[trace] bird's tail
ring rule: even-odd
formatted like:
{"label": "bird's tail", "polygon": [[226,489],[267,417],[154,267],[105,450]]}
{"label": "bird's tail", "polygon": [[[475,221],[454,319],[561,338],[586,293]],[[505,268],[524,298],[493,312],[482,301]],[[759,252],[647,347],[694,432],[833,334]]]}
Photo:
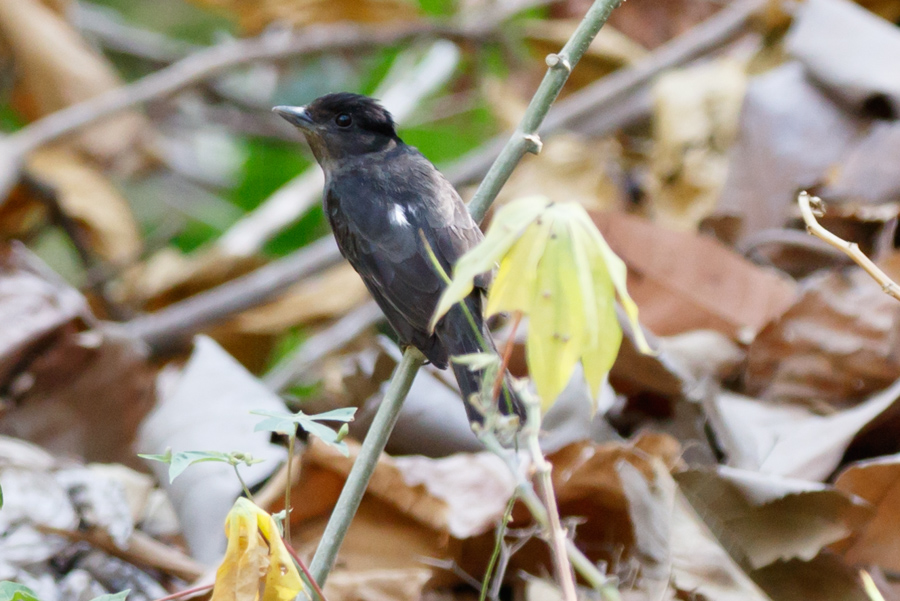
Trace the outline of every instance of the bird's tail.
{"label": "bird's tail", "polygon": [[[459,304],[453,306],[439,325],[439,338],[446,348],[451,358],[451,365],[460,388],[470,422],[483,422],[483,415],[470,401],[471,395],[481,392],[483,377],[483,370],[472,370],[470,366],[453,362],[452,357],[474,353],[489,352],[497,352],[482,316],[480,293],[476,292],[471,295],[465,301],[475,326],[481,331],[481,341],[476,334],[469,318]],[[500,410],[503,414],[510,415],[514,414],[519,416],[523,424],[525,419],[525,407],[510,385],[510,376],[506,372],[498,401]]]}

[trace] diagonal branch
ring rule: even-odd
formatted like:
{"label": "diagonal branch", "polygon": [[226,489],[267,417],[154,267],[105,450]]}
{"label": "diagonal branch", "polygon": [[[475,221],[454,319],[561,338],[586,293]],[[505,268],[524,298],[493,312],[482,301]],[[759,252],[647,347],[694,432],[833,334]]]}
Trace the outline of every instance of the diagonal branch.
{"label": "diagonal branch", "polygon": [[[548,56],[547,61],[549,67],[519,126],[502,151],[477,191],[468,208],[479,222],[525,152],[539,152],[540,142],[535,133],[561,90],[571,72],[620,0],[596,0],[562,50],[557,54]],[[344,537],[358,508],[378,459],[382,452],[417,371],[422,364],[422,355],[417,349],[408,348],[392,377],[387,391],[326,527],[312,562],[310,569],[317,582],[324,584],[333,566]]]}

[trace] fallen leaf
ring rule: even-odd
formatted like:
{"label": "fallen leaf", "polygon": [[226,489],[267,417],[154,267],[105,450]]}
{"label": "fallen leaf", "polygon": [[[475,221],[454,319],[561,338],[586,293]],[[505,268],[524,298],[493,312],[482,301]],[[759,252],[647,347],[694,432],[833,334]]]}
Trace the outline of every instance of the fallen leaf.
{"label": "fallen leaf", "polygon": [[749,346],[745,382],[747,392],[764,400],[805,404],[821,411],[849,406],[900,379],[900,339],[896,334],[900,318],[900,304],[881,290],[862,269],[855,267],[847,271],[816,274],[804,281],[800,295],[792,306],[763,329]]}
{"label": "fallen leaf", "polygon": [[804,480],[790,479],[725,467],[716,469],[690,470],[676,474],[675,478],[685,495],[723,545],[740,565],[755,570],[782,560],[800,559],[806,561],[813,559],[827,545],[845,538],[861,529],[871,517],[871,507],[863,499],[837,490],[829,486]]}
{"label": "fallen leaf", "polygon": [[838,546],[847,562],[856,565],[877,565],[886,570],[895,571],[900,569],[900,547],[896,544],[900,533],[900,472],[900,455],[893,455],[854,463],[843,470],[835,480],[835,488],[849,494],[859,496],[872,504],[875,509],[875,515],[862,531],[845,545]]}
{"label": "fallen leaf", "polygon": [[752,577],[769,595],[772,601],[794,601],[800,599],[815,599],[819,601],[873,601],[865,592],[861,584],[857,570],[843,562],[839,557],[826,551],[809,561],[793,560],[775,563],[753,572]]}
{"label": "fallen leaf", "polygon": [[124,265],[137,259],[140,254],[142,243],[138,228],[127,201],[99,171],[70,151],[59,148],[43,148],[32,154],[27,161],[27,168],[33,177],[52,187],[56,192],[61,209],[87,232],[92,250],[105,260],[115,265]]}
{"label": "fallen leaf", "polygon": [[655,223],[675,229],[695,230],[701,221],[714,211],[727,176],[729,151],[735,139],[747,78],[743,65],[734,59],[721,59],[700,65],[666,72],[657,79],[652,90],[654,104],[653,117],[654,143],[652,153],[649,207]]}
{"label": "fallen leaf", "polygon": [[750,263],[711,237],[665,229],[640,218],[620,213],[594,213],[593,217],[610,246],[625,262],[628,269],[628,288],[640,309],[641,323],[656,335],[665,336],[701,329],[715,330],[739,341],[754,334],[773,318],[779,315],[793,303],[796,284],[786,278]]}
{"label": "fallen leaf", "polygon": [[[785,40],[787,50],[801,61],[814,80],[827,89],[829,93],[858,110],[873,109],[878,116],[886,108],[893,119],[900,115],[900,65],[896,59],[900,51],[900,32],[894,24],[877,16],[848,0],[810,0],[802,5],[797,12],[794,23]],[[886,104],[887,107],[876,107],[873,103]]]}
{"label": "fallen leaf", "polygon": [[0,385],[7,389],[16,367],[43,347],[66,325],[77,319],[88,317],[89,311],[85,300],[78,291],[67,284],[21,244],[0,247],[0,324],[0,381]]}
{"label": "fallen leaf", "polygon": [[811,187],[824,180],[829,169],[840,163],[865,134],[868,124],[866,120],[848,114],[843,107],[809,82],[802,64],[796,60],[750,79],[741,113],[737,141],[730,154],[729,170],[716,215],[737,217],[741,220],[741,235],[745,236],[770,228],[780,228],[797,213],[796,196],[798,190]]}
{"label": "fallen leaf", "polygon": [[[512,477],[502,459],[488,452],[466,454],[462,453],[438,459],[419,456],[395,457],[382,456],[369,484],[368,492],[434,531],[460,539],[473,537],[490,531],[504,512],[515,485]],[[292,491],[292,497],[300,508],[313,489],[306,479],[308,470],[327,470],[343,478],[348,474],[358,452],[358,445],[351,445],[350,457],[345,457],[332,448],[314,439],[304,456],[304,475]],[[296,509],[292,515],[295,522],[304,519],[315,511],[311,509]]]}
{"label": "fallen leaf", "polygon": [[846,158],[837,168],[832,170],[821,195],[829,200],[861,201],[866,203],[881,204],[900,198],[900,175],[883,157],[900,156],[900,122],[876,122],[863,140],[849,152]]}
{"label": "fallen leaf", "polygon": [[[64,18],[37,0],[1,0],[0,5],[0,35],[12,52],[18,77],[17,104],[31,120],[118,87],[122,84],[116,72],[103,56],[85,42]],[[141,148],[140,140],[147,132],[147,122],[138,112],[131,111],[111,116],[77,134],[78,146],[100,161],[127,170],[133,169],[143,160],[135,150]]]}
{"label": "fallen leaf", "polygon": [[820,480],[826,479],[838,466],[845,452],[861,429],[894,405],[900,393],[900,379],[889,387],[854,407],[825,416],[819,415],[802,406],[766,403],[732,393],[722,392],[708,408],[710,423],[717,438],[724,449],[730,466],[778,476]]}

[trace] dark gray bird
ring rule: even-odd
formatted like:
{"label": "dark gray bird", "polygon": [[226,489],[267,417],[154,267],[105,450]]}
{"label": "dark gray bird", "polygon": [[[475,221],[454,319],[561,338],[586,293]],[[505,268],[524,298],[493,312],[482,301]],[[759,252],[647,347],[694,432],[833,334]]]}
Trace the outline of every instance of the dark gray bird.
{"label": "dark gray bird", "polygon": [[[370,97],[348,93],[323,95],[305,107],[278,106],[273,110],[302,131],[325,175],[324,208],[341,252],[359,274],[403,344],[416,346],[436,367],[447,368],[451,356],[485,351],[460,305],[450,310],[431,334],[427,327],[445,285],[428,256],[423,236],[447,274],[458,259],[484,237],[454,188],[417,149],[404,143],[397,135],[391,114]],[[480,414],[467,400],[480,389],[480,376],[462,365],[452,364],[470,420],[481,421]],[[476,280],[476,287],[465,301],[487,345],[494,347],[482,317],[482,296],[490,275],[485,274]],[[505,385],[500,409],[522,415],[522,406]]]}

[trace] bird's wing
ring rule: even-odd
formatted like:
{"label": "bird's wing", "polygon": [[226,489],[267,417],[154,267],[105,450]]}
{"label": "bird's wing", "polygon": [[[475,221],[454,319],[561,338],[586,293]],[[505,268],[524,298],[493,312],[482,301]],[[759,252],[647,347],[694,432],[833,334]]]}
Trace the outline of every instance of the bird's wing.
{"label": "bird's wing", "polygon": [[425,248],[422,234],[444,270],[449,273],[456,260],[483,237],[455,190],[425,158],[411,149],[374,169],[365,165],[343,172],[330,183],[326,200],[328,215],[343,253],[358,271],[394,326],[402,336],[407,325],[420,336],[428,336],[427,327],[444,285]]}

